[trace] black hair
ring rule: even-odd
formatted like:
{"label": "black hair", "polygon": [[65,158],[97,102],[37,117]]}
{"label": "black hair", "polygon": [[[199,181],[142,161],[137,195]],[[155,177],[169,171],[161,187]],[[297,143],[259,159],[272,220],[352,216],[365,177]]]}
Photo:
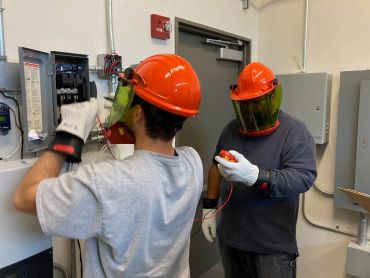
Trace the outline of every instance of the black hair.
{"label": "black hair", "polygon": [[140,96],[135,95],[133,100],[131,106],[139,105],[142,107],[145,117],[145,125],[146,131],[148,136],[154,139],[161,139],[167,141],[173,139],[177,132],[177,131],[181,130],[186,119],[186,117],[174,114],[157,107],[151,104],[139,97]]}

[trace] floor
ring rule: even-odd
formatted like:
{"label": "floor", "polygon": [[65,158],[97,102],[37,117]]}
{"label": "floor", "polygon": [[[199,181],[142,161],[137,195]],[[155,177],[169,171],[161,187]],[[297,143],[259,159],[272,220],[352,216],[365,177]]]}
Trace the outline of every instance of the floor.
{"label": "floor", "polygon": [[219,263],[215,265],[206,272],[204,273],[200,276],[197,278],[222,278],[224,277],[224,273],[223,269],[222,264],[220,261]]}

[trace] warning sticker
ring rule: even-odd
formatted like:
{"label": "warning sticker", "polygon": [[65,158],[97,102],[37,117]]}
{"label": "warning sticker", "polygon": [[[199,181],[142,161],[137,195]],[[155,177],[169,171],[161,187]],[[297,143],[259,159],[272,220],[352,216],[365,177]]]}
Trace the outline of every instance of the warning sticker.
{"label": "warning sticker", "polygon": [[33,130],[40,134],[43,130],[41,93],[40,68],[40,64],[30,63],[24,62],[24,70],[25,84],[26,96],[27,114],[27,118],[28,130]]}

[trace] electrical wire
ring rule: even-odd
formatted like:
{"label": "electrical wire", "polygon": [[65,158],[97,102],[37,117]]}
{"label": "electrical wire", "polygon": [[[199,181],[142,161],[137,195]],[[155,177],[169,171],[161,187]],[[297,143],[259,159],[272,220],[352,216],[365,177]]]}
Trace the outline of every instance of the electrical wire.
{"label": "electrical wire", "polygon": [[104,144],[100,151],[99,152],[99,153],[92,162],[93,163],[97,162],[100,159],[105,156],[112,156],[109,154],[104,154],[104,153],[108,148],[109,147],[108,144]]}
{"label": "electrical wire", "polygon": [[315,189],[319,192],[326,197],[333,198],[334,196],[334,192],[330,192],[323,189],[316,183],[313,184]]}
{"label": "electrical wire", "polygon": [[[207,216],[212,212],[211,210],[207,212],[204,216],[205,217],[196,218],[194,219],[194,223],[202,221],[206,219],[209,219],[215,217],[226,205],[228,203],[233,192],[233,184],[231,184],[230,189],[229,195],[228,196],[225,202],[217,209],[216,210],[213,214],[208,217]],[[192,238],[196,236],[200,231],[202,227],[201,222],[200,224],[196,231],[192,233],[191,233],[190,237]]]}
{"label": "electrical wire", "polygon": [[204,221],[203,220],[212,218],[216,216],[228,203],[229,202],[233,192],[233,187],[234,187],[233,183],[230,183],[230,190],[228,195],[226,199],[222,205],[214,211],[213,212],[210,216],[206,216],[212,211],[209,211],[205,216],[197,218],[194,219],[194,222]]}
{"label": "electrical wire", "polygon": [[108,149],[114,160],[116,160],[116,158],[113,154],[110,148],[108,137],[105,129],[102,124],[98,115],[96,115],[96,117],[103,132],[104,136],[107,141],[107,143]]}
{"label": "electrical wire", "polygon": [[82,255],[80,242],[77,238],[77,242],[79,250],[79,257],[80,263],[81,277],[83,277],[83,270]]}
{"label": "electrical wire", "polygon": [[70,276],[68,275],[66,270],[64,266],[60,264],[56,263],[53,263],[53,269],[59,272],[63,277],[64,278],[70,278]]}
{"label": "electrical wire", "polygon": [[[190,234],[192,235],[190,237],[192,238],[196,236],[200,231],[202,227],[202,223],[200,223],[196,231]],[[210,211],[212,210],[208,211],[205,215],[206,216],[212,212]],[[205,217],[204,219],[206,219]]]}
{"label": "electrical wire", "polygon": [[14,89],[9,89],[11,90],[4,88],[0,88],[0,93],[19,93],[22,91]]}
{"label": "electrical wire", "polygon": [[120,69],[121,59],[121,58],[117,53],[113,52],[114,53],[105,55],[104,60],[104,66],[103,70],[106,76],[109,76],[113,74],[117,74]]}
{"label": "electrical wire", "polygon": [[[330,231],[341,234],[357,238],[357,234],[350,232],[337,229],[333,228],[332,227],[316,223],[308,217],[306,210],[306,195],[304,192],[302,195],[302,214],[305,220],[310,224],[315,227],[329,231]],[[366,240],[370,240],[369,236]]]}
{"label": "electrical wire", "polygon": [[17,146],[13,151],[8,154],[4,155],[0,157],[0,160],[8,159],[12,157],[13,155],[17,153],[22,143],[22,137],[19,137],[19,141]]}

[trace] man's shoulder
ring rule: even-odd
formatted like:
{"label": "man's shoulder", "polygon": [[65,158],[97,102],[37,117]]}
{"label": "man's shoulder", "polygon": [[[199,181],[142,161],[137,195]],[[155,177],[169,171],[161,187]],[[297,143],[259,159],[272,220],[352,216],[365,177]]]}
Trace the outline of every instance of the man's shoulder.
{"label": "man's shoulder", "polygon": [[305,131],[309,132],[308,131],[307,127],[303,121],[283,111],[280,111],[279,118],[280,124],[287,126],[290,129],[300,130],[305,132]]}
{"label": "man's shoulder", "polygon": [[291,143],[298,141],[299,142],[314,142],[313,136],[311,134],[307,127],[303,121],[293,116],[282,111],[280,111],[279,119],[280,121],[280,128],[279,126],[281,136],[285,137]]}
{"label": "man's shoulder", "polygon": [[201,164],[201,159],[199,154],[193,147],[187,146],[176,147],[176,152],[181,156],[189,157],[200,161]]}

